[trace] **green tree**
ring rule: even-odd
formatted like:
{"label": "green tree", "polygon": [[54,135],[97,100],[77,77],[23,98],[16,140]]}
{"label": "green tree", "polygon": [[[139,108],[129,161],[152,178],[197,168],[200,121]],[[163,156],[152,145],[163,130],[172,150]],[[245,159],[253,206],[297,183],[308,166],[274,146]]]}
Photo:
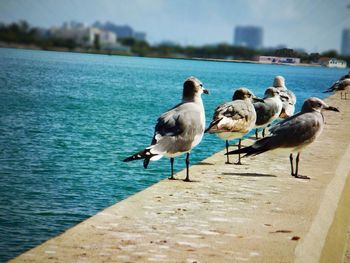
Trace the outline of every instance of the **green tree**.
{"label": "green tree", "polygon": [[283,48],[284,49],[279,49],[275,50],[274,54],[275,56],[286,57],[297,57],[297,53],[296,52],[295,53],[293,49]]}
{"label": "green tree", "polygon": [[319,58],[320,58],[320,54],[318,53],[312,53],[310,54],[309,55],[309,61],[312,62],[318,62]]}
{"label": "green tree", "polygon": [[328,50],[330,51],[326,51],[322,53],[322,56],[334,58],[333,57],[335,58],[338,57],[338,54],[336,50]]}
{"label": "green tree", "polygon": [[100,38],[99,34],[95,34],[94,37],[94,47],[96,50],[100,50],[101,46],[100,45]]}

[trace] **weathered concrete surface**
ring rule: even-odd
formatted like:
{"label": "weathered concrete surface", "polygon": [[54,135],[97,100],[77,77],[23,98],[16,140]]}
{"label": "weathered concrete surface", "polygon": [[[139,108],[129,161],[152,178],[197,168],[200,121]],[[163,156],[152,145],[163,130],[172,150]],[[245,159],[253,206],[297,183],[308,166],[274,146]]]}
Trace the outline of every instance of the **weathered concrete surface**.
{"label": "weathered concrete surface", "polygon": [[344,255],[343,256],[343,262],[346,263],[350,262],[350,223],[347,230],[347,241]]}
{"label": "weathered concrete surface", "polygon": [[[13,262],[296,262],[317,262],[321,260],[321,255],[349,173],[350,155],[350,101],[340,101],[338,96],[327,99],[329,104],[339,107],[341,113],[325,112],[326,126],[320,138],[301,154],[301,174],[311,176],[312,180],[299,180],[289,176],[289,164],[288,153],[280,151],[269,152],[255,157],[243,160],[244,166],[224,165],[225,158],[222,151],[198,164],[191,167],[191,178],[196,181],[188,184],[180,180],[174,181],[165,180],[101,212],[73,228],[14,259]],[[185,178],[185,173],[178,173],[176,178]],[[340,252],[345,252],[343,247]]]}
{"label": "weathered concrete surface", "polygon": [[[331,226],[328,233],[327,238],[322,251],[320,262],[328,263],[329,262],[350,262],[350,253],[349,249],[350,243],[346,244],[348,242],[350,241],[349,238],[350,233],[349,229],[350,225],[350,174],[348,174],[344,189],[338,204],[336,212]],[[344,251],[344,243],[345,245],[345,254]]]}

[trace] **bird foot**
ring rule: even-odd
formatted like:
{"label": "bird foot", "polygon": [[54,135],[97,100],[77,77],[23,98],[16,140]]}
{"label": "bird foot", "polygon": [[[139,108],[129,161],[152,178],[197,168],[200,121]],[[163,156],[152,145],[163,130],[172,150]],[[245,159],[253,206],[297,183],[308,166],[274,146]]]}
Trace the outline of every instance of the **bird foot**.
{"label": "bird foot", "polygon": [[297,179],[305,179],[310,180],[310,177],[301,175],[291,175]]}
{"label": "bird foot", "polygon": [[188,178],[186,178],[182,181],[187,182],[193,182]]}
{"label": "bird foot", "polygon": [[231,162],[227,162],[226,160],[225,164],[235,164]]}
{"label": "bird foot", "polygon": [[176,180],[176,178],[172,176],[167,178],[169,179],[167,180]]}
{"label": "bird foot", "polygon": [[242,161],[239,161],[233,164],[237,165],[244,165],[240,162]]}

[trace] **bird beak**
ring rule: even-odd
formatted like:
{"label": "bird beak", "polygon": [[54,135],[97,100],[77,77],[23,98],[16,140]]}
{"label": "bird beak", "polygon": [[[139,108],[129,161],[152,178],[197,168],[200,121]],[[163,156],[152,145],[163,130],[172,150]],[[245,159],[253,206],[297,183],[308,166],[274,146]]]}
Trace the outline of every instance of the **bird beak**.
{"label": "bird beak", "polygon": [[253,98],[253,102],[264,102],[264,100],[258,97],[253,97],[252,100]]}
{"label": "bird beak", "polygon": [[289,100],[289,97],[288,96],[280,95],[280,97],[285,99],[288,100]]}
{"label": "bird beak", "polygon": [[326,107],[325,106],[325,110],[336,111],[334,112],[339,112],[338,108],[330,106]]}
{"label": "bird beak", "polygon": [[209,91],[207,89],[203,89],[203,93],[205,94],[209,94]]}

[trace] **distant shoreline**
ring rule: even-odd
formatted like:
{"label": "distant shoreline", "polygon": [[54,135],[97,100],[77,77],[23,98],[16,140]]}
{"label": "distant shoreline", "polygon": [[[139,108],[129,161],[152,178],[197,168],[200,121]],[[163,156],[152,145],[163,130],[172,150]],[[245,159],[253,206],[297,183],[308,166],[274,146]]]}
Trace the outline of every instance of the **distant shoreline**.
{"label": "distant shoreline", "polygon": [[33,50],[52,51],[61,52],[82,53],[89,54],[112,55],[124,56],[137,57],[155,58],[176,59],[193,60],[202,61],[215,62],[238,63],[258,64],[267,65],[276,65],[295,66],[318,67],[323,67],[318,64],[298,63],[300,64],[284,63],[263,63],[258,61],[250,60],[227,59],[213,58],[188,57],[154,56],[150,55],[144,56],[135,55],[135,54],[116,51],[106,50],[97,50],[93,49],[89,50],[83,49],[82,48],[71,50],[67,48],[58,48],[60,47],[52,48],[52,47],[45,49],[34,45],[12,44],[8,43],[0,42],[0,48],[7,48],[24,49]]}
{"label": "distant shoreline", "polygon": [[227,59],[221,59],[203,58],[189,58],[189,59],[194,60],[209,61],[218,62],[222,62],[241,63],[257,64],[268,65],[276,65],[295,66],[299,66],[316,67],[322,67],[321,65],[317,64],[299,63],[300,64],[284,63],[265,63],[252,60],[245,60]]}

